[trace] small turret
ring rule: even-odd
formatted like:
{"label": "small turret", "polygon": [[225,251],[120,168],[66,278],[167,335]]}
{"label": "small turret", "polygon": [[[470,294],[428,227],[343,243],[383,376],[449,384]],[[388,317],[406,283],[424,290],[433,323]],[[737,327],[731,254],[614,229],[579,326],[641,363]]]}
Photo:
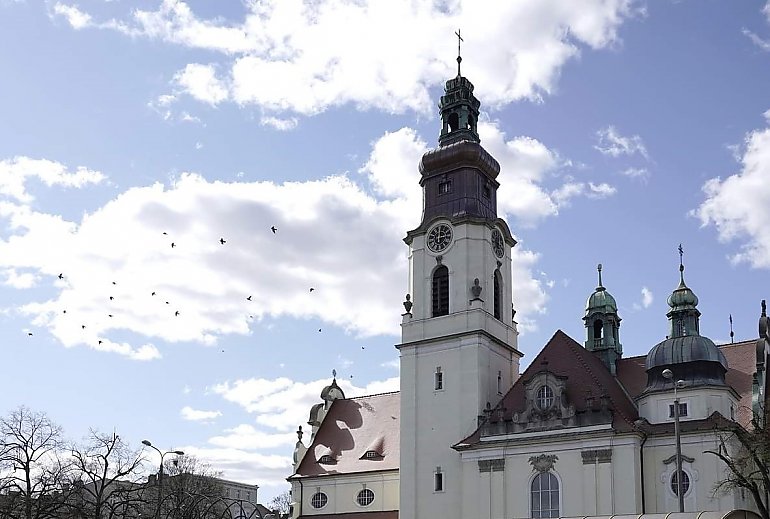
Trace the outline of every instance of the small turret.
{"label": "small turret", "polygon": [[598,273],[598,286],[587,300],[585,314],[583,318],[586,329],[586,337],[585,348],[598,356],[608,368],[612,374],[616,374],[616,362],[622,355],[622,346],[619,340],[619,328],[621,319],[618,314],[617,304],[614,298],[602,284],[602,267],[600,263],[597,267]]}

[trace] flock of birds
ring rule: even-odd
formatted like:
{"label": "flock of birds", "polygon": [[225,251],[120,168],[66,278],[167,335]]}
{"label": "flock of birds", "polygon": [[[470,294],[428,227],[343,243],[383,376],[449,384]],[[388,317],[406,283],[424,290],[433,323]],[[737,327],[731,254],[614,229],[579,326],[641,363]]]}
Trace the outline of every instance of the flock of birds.
{"label": "flock of birds", "polygon": [[[218,241],[223,246],[228,242],[224,237],[220,237]],[[66,276],[64,272],[60,272],[57,277],[60,280],[64,280]],[[270,230],[273,234],[277,234],[278,228],[271,225]],[[173,241],[169,244],[171,248],[177,248],[177,243]],[[178,318],[181,314],[180,311],[176,309],[173,315]],[[248,295],[244,300],[251,302],[252,300],[252,295]],[[158,295],[156,291],[152,291],[150,295],[155,298]],[[86,324],[81,324],[80,326],[82,330],[88,329]],[[309,287],[309,294],[317,290],[313,287]],[[110,301],[114,301],[115,299],[114,295],[109,295],[108,297]],[[106,315],[110,318],[115,317],[115,313],[110,313]],[[28,331],[27,334],[30,338],[34,335],[32,331]],[[102,339],[98,339],[98,343],[100,346],[104,342]],[[114,287],[118,284],[116,280],[111,282]],[[168,232],[162,232],[163,236],[168,236]],[[165,301],[165,305],[170,305],[170,301]],[[67,310],[63,308],[62,313],[66,314]],[[322,328],[318,328],[318,333],[322,332]],[[253,318],[253,315],[249,315],[249,318]],[[361,345],[362,350],[366,348]],[[223,348],[221,352],[226,352]],[[349,378],[353,378],[352,374]]]}

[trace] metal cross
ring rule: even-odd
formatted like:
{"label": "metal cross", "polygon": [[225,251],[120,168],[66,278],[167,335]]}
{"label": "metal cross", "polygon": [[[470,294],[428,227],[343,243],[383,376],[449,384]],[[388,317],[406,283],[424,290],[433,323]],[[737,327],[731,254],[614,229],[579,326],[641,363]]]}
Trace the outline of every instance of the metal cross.
{"label": "metal cross", "polygon": [[461,43],[465,40],[461,37],[460,30],[459,28],[455,33],[458,39],[458,55],[457,59],[458,67],[458,76],[460,76],[461,75],[460,70],[460,65],[462,60],[461,55]]}
{"label": "metal cross", "polygon": [[734,338],[733,323],[733,319],[731,314],[729,314],[730,332],[731,344],[734,343]]}

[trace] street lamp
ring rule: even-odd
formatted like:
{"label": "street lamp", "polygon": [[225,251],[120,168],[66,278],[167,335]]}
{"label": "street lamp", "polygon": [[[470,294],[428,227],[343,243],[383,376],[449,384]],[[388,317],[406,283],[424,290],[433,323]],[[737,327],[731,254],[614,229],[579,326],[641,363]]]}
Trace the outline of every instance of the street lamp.
{"label": "street lamp", "polygon": [[164,464],[164,458],[166,454],[184,455],[184,452],[180,450],[172,450],[163,452],[153,445],[149,440],[145,439],[141,443],[146,446],[151,448],[160,454],[160,462],[158,480],[158,491],[156,513],[155,515],[156,519],[160,519],[160,510],[161,506],[163,482]]}
{"label": "street lamp", "polygon": [[[680,430],[679,401],[677,391],[685,386],[684,380],[677,380],[674,384],[674,413],[675,431],[676,453],[676,477],[677,493],[680,513],[684,512],[683,478]],[[669,369],[663,369],[662,376],[668,380],[673,380],[673,372]]]}

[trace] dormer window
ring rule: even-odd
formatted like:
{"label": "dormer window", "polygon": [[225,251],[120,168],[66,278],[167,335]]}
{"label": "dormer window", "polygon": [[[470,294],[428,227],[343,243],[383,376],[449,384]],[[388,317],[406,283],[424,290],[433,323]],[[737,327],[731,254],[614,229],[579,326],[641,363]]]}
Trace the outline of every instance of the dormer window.
{"label": "dormer window", "polygon": [[332,464],[336,462],[336,461],[332,456],[327,454],[328,455],[324,455],[319,459],[319,463],[324,464]]}
{"label": "dormer window", "polygon": [[[687,403],[679,403],[679,417],[688,417],[688,408]],[[674,404],[669,404],[669,418],[675,418],[675,409]]]}
{"label": "dormer window", "polygon": [[544,410],[550,408],[553,404],[555,400],[553,390],[549,386],[545,385],[538,389],[536,397],[536,404],[539,409]]}
{"label": "dormer window", "polygon": [[377,459],[381,457],[381,455],[377,452],[373,450],[370,450],[365,452],[364,457],[366,459]]}

